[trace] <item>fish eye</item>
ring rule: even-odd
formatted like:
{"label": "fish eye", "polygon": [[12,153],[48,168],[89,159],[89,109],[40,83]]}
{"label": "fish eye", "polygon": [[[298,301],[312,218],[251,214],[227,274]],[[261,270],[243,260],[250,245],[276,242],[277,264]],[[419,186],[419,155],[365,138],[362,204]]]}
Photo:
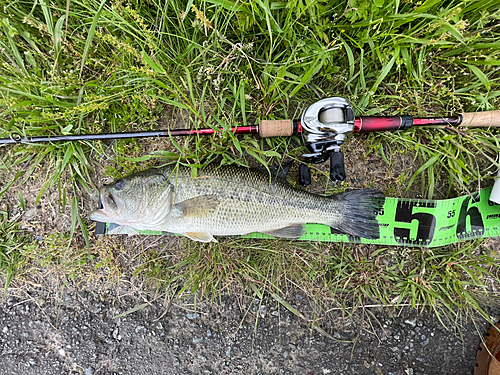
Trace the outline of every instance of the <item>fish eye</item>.
{"label": "fish eye", "polygon": [[118,191],[122,190],[125,186],[125,181],[122,179],[120,179],[115,182],[115,189]]}

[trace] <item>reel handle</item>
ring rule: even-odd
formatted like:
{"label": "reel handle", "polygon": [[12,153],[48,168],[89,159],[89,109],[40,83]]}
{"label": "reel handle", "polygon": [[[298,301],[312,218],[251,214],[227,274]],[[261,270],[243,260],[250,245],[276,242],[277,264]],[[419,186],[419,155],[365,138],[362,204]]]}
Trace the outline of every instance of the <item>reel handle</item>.
{"label": "reel handle", "polygon": [[345,180],[346,176],[345,166],[344,161],[344,157],[343,153],[340,151],[338,152],[333,152],[330,157],[330,179],[335,182]]}

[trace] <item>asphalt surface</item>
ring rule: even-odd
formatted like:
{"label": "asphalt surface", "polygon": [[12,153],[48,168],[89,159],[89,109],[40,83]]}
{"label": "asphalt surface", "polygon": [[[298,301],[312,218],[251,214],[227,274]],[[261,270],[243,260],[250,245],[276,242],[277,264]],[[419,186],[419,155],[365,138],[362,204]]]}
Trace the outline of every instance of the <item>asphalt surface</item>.
{"label": "asphalt surface", "polygon": [[[244,299],[234,296],[226,296],[217,301],[193,301],[189,299],[175,299],[167,311],[168,301],[164,299],[148,301],[143,294],[136,294],[131,281],[124,281],[108,289],[79,288],[69,282],[56,293],[46,288],[14,289],[2,300],[0,314],[0,373],[35,375],[83,374],[87,375],[108,374],[336,374],[416,375],[472,374],[481,336],[490,326],[483,320],[462,319],[448,324],[447,330],[434,315],[403,309],[397,311],[375,307],[349,318],[337,311],[317,315],[315,326],[306,320],[314,315],[314,305],[299,294],[290,294],[286,301],[305,316],[298,317],[269,297],[260,300]],[[134,308],[138,310],[118,317]]]}

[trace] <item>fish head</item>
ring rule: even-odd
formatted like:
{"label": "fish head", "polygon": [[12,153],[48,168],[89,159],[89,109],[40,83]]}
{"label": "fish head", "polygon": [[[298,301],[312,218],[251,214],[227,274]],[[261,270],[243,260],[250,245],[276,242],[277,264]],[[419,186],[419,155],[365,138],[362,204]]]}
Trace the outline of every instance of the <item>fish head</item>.
{"label": "fish head", "polygon": [[129,225],[139,229],[149,229],[146,224],[158,221],[160,217],[163,217],[170,212],[173,195],[172,186],[163,175],[153,168],[127,177],[121,178],[111,184],[102,186],[99,193],[102,207],[92,212],[90,216],[90,220],[123,225]]}

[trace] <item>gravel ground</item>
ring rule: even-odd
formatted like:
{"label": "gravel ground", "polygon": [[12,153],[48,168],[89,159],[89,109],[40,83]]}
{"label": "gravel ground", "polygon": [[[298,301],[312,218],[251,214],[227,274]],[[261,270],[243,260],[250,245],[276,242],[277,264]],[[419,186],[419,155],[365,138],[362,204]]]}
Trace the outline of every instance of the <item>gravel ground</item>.
{"label": "gravel ground", "polygon": [[[372,308],[369,321],[365,315],[361,331],[359,317],[355,320],[332,314],[317,320],[327,335],[312,329],[310,324],[281,307],[273,300],[243,300],[234,296],[224,297],[216,302],[199,302],[195,305],[188,300],[176,300],[166,313],[164,300],[154,300],[145,307],[121,317],[116,316],[144,303],[144,297],[134,293],[131,283],[122,281],[119,288],[97,291],[86,287],[80,291],[69,282],[56,297],[46,288],[32,288],[29,292],[16,290],[2,300],[0,314],[0,374],[83,374],[87,375],[110,374],[357,374],[395,375],[440,374],[472,374],[481,334],[486,332],[488,325],[465,320],[447,330],[431,315],[419,315],[414,311],[400,310],[396,315],[387,309]],[[302,312],[313,313],[314,306],[298,294],[291,294],[286,301]]]}

